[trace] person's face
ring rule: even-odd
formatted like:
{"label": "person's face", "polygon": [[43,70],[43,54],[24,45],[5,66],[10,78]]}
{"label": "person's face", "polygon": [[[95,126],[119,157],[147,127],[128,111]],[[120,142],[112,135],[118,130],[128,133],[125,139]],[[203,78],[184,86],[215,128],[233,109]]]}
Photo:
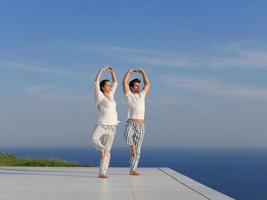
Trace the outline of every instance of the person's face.
{"label": "person's face", "polygon": [[112,88],[112,84],[110,83],[112,82],[106,81],[104,87],[102,87],[103,92],[106,93],[110,93],[110,92]]}
{"label": "person's face", "polygon": [[132,85],[131,89],[133,93],[138,93],[140,90],[140,84],[137,82],[135,82],[133,86]]}

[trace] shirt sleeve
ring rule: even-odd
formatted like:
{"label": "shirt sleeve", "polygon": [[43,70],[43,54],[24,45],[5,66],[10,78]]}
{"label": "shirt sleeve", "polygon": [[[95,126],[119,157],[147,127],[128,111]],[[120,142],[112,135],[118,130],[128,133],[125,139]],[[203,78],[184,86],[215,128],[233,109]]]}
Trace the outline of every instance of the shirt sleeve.
{"label": "shirt sleeve", "polygon": [[140,94],[141,94],[141,97],[145,98],[146,97],[146,93],[144,89]]}
{"label": "shirt sleeve", "polygon": [[131,102],[132,96],[132,92],[130,90],[125,94],[125,98],[128,104]]}
{"label": "shirt sleeve", "polygon": [[97,104],[101,101],[103,93],[102,95],[102,93],[100,89],[99,81],[95,81],[94,85],[96,86],[94,86],[95,90],[95,103]]}

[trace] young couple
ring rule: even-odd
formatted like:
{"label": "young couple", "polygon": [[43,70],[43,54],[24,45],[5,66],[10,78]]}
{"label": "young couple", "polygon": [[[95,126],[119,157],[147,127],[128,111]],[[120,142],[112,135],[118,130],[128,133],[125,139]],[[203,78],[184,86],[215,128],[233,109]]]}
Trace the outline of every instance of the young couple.
{"label": "young couple", "polygon": [[[97,110],[99,113],[99,117],[94,131],[91,135],[91,141],[96,149],[100,151],[100,161],[98,178],[108,178],[107,171],[110,160],[110,152],[118,123],[117,116],[116,103],[114,99],[114,96],[118,83],[115,72],[111,66],[105,65],[99,71],[96,76],[94,84],[95,84],[95,101]],[[128,113],[128,118],[126,125],[124,136],[126,143],[130,148],[130,175],[141,175],[136,170],[140,158],[141,148],[145,130],[144,124],[145,104],[145,97],[150,87],[150,82],[144,70],[134,68],[127,71],[123,79],[123,89],[127,103],[129,108]],[[129,76],[134,73],[139,73],[143,76],[144,86],[143,90],[140,90],[140,80],[136,78],[132,80],[128,83]],[[101,81],[99,81],[104,71],[111,72],[112,82],[106,79]]]}

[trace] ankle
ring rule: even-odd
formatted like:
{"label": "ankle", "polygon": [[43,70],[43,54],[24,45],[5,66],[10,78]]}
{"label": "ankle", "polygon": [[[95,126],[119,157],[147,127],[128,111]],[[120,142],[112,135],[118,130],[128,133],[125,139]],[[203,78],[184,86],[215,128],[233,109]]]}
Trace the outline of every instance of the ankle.
{"label": "ankle", "polygon": [[108,178],[108,176],[106,175],[98,175],[98,178]]}

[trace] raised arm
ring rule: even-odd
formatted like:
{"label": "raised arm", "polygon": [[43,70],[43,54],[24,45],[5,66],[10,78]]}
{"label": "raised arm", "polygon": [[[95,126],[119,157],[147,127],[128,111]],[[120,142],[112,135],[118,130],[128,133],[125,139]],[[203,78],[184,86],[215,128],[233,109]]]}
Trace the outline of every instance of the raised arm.
{"label": "raised arm", "polygon": [[100,89],[100,87],[99,82],[101,77],[103,73],[107,68],[108,67],[105,66],[101,67],[97,74],[95,78],[94,88],[95,92],[94,90],[95,94],[95,101],[97,105],[101,100],[103,95]]}
{"label": "raised arm", "polygon": [[118,85],[118,82],[114,69],[110,66],[109,65],[107,70],[111,73],[112,79],[113,84],[112,85],[111,93],[113,96],[116,90]]}
{"label": "raised arm", "polygon": [[128,83],[129,76],[134,72],[134,69],[131,69],[127,71],[123,78],[123,84],[122,82],[123,86],[123,90],[126,95],[130,90]]}
{"label": "raised arm", "polygon": [[108,71],[111,73],[112,79],[113,84],[117,84],[118,82],[114,69],[110,66],[108,66]]}
{"label": "raised arm", "polygon": [[144,83],[144,89],[142,89],[146,92],[144,93],[147,94],[149,90],[150,86],[150,82],[148,77],[144,70],[140,70],[138,71],[142,74]]}
{"label": "raised arm", "polygon": [[100,80],[101,77],[104,71],[108,69],[108,66],[102,66],[98,72],[95,78],[95,82]]}

